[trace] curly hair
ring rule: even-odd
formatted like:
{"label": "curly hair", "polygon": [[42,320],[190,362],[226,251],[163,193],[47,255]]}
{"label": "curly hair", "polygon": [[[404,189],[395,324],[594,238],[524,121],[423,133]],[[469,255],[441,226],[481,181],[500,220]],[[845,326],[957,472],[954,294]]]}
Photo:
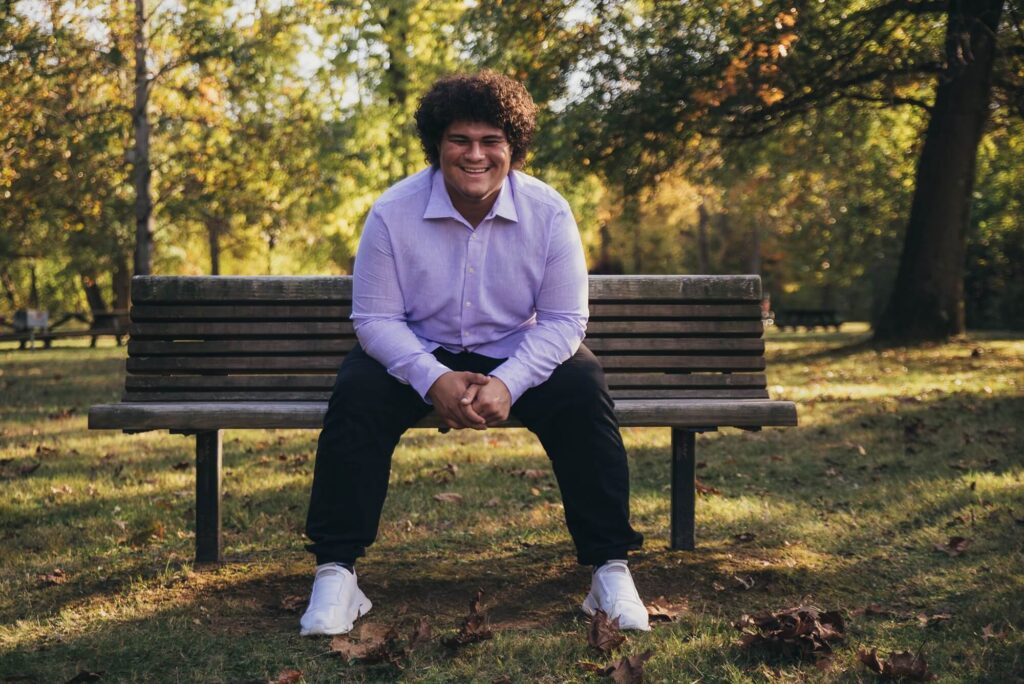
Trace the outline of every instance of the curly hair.
{"label": "curly hair", "polygon": [[536,106],[526,88],[519,82],[489,70],[485,70],[475,74],[459,74],[439,79],[420,100],[415,116],[416,125],[421,144],[430,164],[435,167],[440,166],[439,147],[443,134],[450,124],[456,121],[465,121],[486,123],[503,129],[511,148],[511,163],[515,165],[523,162],[533,137],[536,123]]}

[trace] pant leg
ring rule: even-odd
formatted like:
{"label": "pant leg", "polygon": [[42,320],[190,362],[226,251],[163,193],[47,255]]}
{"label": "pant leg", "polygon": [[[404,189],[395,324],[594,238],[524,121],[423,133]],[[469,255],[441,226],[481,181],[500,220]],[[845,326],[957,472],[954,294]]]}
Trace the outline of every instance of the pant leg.
{"label": "pant leg", "polygon": [[306,548],[317,556],[317,563],[334,562],[353,563],[376,538],[382,509],[387,492],[392,454],[402,434],[432,410],[411,386],[403,384],[388,373],[385,368],[357,345],[345,358],[339,371],[319,439],[306,530],[312,542]]}
{"label": "pant leg", "polygon": [[602,368],[591,351],[582,345],[576,354],[556,369],[546,382],[525,392],[510,410],[540,439],[550,459],[562,494],[567,526],[576,546],[578,561],[582,564],[599,564],[614,558],[625,558],[628,551],[641,548],[643,537],[629,524],[629,474],[626,454]]}

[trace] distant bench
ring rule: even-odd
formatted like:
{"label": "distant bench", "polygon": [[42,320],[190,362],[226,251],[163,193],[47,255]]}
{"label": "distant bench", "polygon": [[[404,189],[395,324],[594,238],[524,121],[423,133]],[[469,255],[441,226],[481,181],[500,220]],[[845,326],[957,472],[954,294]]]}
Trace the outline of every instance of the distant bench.
{"label": "distant bench", "polygon": [[[320,428],[339,364],[356,341],[350,320],[351,277],[140,277],[133,278],[126,381],[122,403],[91,406],[88,427],[138,432],[159,429],[196,436],[196,561],[221,560],[222,430],[242,428]],[[760,427],[797,425],[795,404],[767,398],[760,279],[755,276],[590,276],[590,318],[585,343],[603,363],[621,426],[666,426],[672,429],[671,546],[675,549],[695,548],[695,434],[727,426],[757,431]],[[438,428],[444,425],[433,412],[416,427]],[[501,427],[520,426],[513,418]]]}
{"label": "distant bench", "polygon": [[843,322],[835,309],[789,309],[775,312],[774,323],[781,330],[788,328],[795,330],[800,326],[809,331],[819,328],[826,329],[833,328],[838,332]]}
{"label": "distant bench", "polygon": [[[36,344],[42,341],[44,348],[50,349],[54,340],[87,337],[91,337],[90,346],[95,347],[99,336],[113,336],[120,347],[124,339],[128,333],[128,311],[109,311],[95,313],[91,322],[84,313],[67,313],[51,325],[44,319],[43,327],[33,327],[26,329],[22,326],[4,323],[5,327],[13,328],[14,332],[0,334],[0,342],[19,342],[19,350]],[[72,320],[90,325],[87,329],[57,329]]]}

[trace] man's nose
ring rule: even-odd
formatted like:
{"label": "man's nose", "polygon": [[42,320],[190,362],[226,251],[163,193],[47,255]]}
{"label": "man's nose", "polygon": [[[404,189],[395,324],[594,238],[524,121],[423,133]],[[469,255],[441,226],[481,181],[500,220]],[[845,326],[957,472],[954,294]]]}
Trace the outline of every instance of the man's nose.
{"label": "man's nose", "polygon": [[471,141],[467,150],[466,153],[467,156],[474,159],[478,159],[483,157],[483,147],[481,141]]}

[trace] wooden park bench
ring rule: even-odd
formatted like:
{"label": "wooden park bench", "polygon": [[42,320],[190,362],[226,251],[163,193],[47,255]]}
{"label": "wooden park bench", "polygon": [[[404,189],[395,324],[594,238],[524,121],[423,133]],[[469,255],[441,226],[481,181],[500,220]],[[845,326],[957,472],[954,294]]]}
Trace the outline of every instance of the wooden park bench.
{"label": "wooden park bench", "polygon": [[[221,560],[222,430],[245,428],[320,428],[338,366],[356,341],[350,320],[351,277],[134,277],[125,390],[121,403],[93,406],[89,413],[89,427],[137,432],[159,429],[196,436],[196,561]],[[766,385],[760,279],[755,276],[591,276],[590,281],[590,318],[585,343],[603,363],[621,426],[664,426],[672,429],[671,546],[675,549],[694,549],[695,481],[695,434],[728,426],[758,431],[762,426],[793,426],[798,422],[794,403],[769,399]],[[416,427],[439,428],[444,424],[432,413]],[[511,419],[503,427],[519,426]]]}

